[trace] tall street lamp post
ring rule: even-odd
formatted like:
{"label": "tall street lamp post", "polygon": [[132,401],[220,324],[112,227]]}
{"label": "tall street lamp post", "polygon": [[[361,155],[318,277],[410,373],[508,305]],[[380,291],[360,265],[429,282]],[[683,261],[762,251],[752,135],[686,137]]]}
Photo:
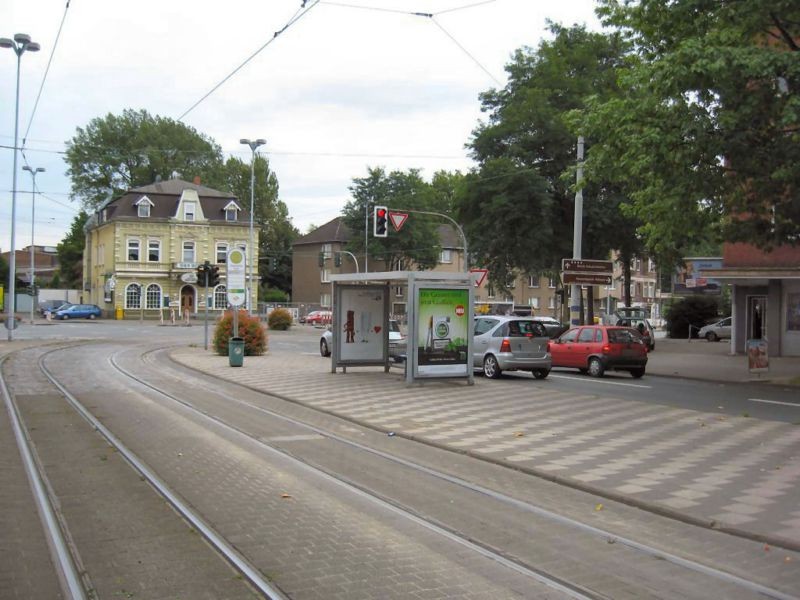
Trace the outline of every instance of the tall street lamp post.
{"label": "tall street lamp post", "polygon": [[254,244],[254,232],[253,228],[254,220],[254,186],[255,182],[254,165],[256,149],[266,143],[266,139],[260,138],[252,141],[248,139],[242,138],[239,143],[249,146],[252,154],[251,167],[251,192],[249,222],[249,246],[250,250],[249,271],[249,287],[248,292],[249,298],[250,314],[253,314],[253,306],[255,299],[253,265],[258,259],[258,250]]}
{"label": "tall street lamp post", "polygon": [[17,55],[17,67],[15,113],[14,145],[12,179],[12,201],[9,269],[9,280],[6,325],[8,334],[7,341],[12,341],[13,335],[15,300],[15,228],[16,206],[17,170],[17,158],[19,107],[21,56],[26,51],[35,52],[40,50],[40,45],[32,41],[29,35],[17,33],[13,40],[8,38],[0,38],[0,48],[11,48]]}
{"label": "tall street lamp post", "polygon": [[31,223],[30,269],[31,302],[30,317],[30,324],[34,325],[34,305],[35,273],[35,247],[34,243],[35,219],[35,204],[36,182],[36,175],[46,170],[41,167],[33,168],[25,164],[23,170],[30,172],[32,177],[32,188],[31,192],[32,196]]}

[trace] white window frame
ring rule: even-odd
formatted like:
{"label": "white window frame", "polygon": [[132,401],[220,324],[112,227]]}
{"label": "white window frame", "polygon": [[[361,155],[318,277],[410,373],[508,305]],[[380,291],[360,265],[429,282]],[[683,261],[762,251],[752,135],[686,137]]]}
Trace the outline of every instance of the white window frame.
{"label": "white window frame", "polygon": [[227,307],[227,289],[225,285],[221,284],[214,288],[213,295],[213,309],[225,310]]}
{"label": "white window frame", "polygon": [[548,304],[548,308],[550,309],[554,309],[556,308],[555,301],[555,296],[550,296],[549,299]]}
{"label": "white window frame", "polygon": [[150,208],[153,204],[146,195],[138,200],[136,204],[137,208],[137,216],[140,218],[149,218],[151,214]]}
{"label": "white window frame", "polygon": [[552,277],[548,277],[548,288],[550,289],[554,289],[557,287],[556,284],[556,278]]}
{"label": "white window frame", "polygon": [[539,309],[540,307],[540,298],[538,297],[529,297],[528,300],[528,305],[535,309]]}
{"label": "white window frame", "polygon": [[235,207],[225,208],[225,220],[229,222],[234,222],[238,221],[238,211]]}
{"label": "white window frame", "polygon": [[[147,262],[161,262],[161,241],[158,239],[148,239]],[[156,252],[156,260],[151,259],[151,252],[154,248]]]}
{"label": "white window frame", "polygon": [[224,264],[227,262],[228,242],[217,242],[215,246],[215,256],[216,264]]}
{"label": "white window frame", "polygon": [[331,306],[331,294],[329,293],[321,293],[320,300],[320,304],[322,308],[330,308]]}
{"label": "white window frame", "polygon": [[330,269],[324,267],[320,269],[321,279],[320,281],[323,283],[329,283],[330,281]]}
{"label": "white window frame", "polygon": [[[142,293],[142,286],[136,282],[132,282],[125,287],[124,302],[124,308],[133,310],[134,309],[141,309]],[[133,292],[135,288],[136,292]]]}
{"label": "white window frame", "polygon": [[528,287],[531,288],[539,288],[540,286],[540,279],[538,275],[529,275],[528,282]]}
{"label": "white window frame", "polygon": [[145,289],[145,310],[157,310],[161,308],[163,295],[161,286],[155,283],[150,283]]}
{"label": "white window frame", "polygon": [[[140,262],[141,258],[141,244],[139,238],[128,238],[126,246],[126,262]],[[136,253],[136,258],[131,258],[131,253],[134,249]]]}
{"label": "white window frame", "polygon": [[440,264],[452,264],[453,260],[452,249],[442,249],[440,256],[440,261],[439,259]]}
{"label": "white window frame", "polygon": [[[182,243],[182,251],[181,255],[182,261],[180,262],[189,263],[194,263],[196,258],[196,245],[195,241],[191,240],[184,240]],[[190,259],[186,258],[191,255]],[[190,255],[186,253],[189,251]]]}
{"label": "white window frame", "polygon": [[192,222],[196,221],[196,203],[192,201],[185,201],[184,204],[184,220]]}

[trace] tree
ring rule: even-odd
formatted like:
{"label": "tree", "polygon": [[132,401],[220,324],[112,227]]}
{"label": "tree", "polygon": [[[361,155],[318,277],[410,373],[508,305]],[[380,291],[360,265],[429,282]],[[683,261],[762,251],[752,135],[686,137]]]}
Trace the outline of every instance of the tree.
{"label": "tree", "polygon": [[[476,128],[469,146],[480,167],[467,177],[458,212],[468,230],[471,244],[482,264],[490,268],[490,278],[499,288],[505,288],[517,272],[560,271],[561,258],[572,256],[577,131],[571,129],[570,112],[584,107],[586,99],[595,94],[604,98],[620,95],[615,71],[623,62],[629,47],[620,36],[588,32],[584,27],[549,24],[554,39],[542,42],[537,49],[519,48],[507,68],[509,83],[502,89],[481,94],[482,108],[490,117]],[[639,223],[621,211],[626,199],[617,188],[600,181],[592,181],[584,189],[585,207],[583,257],[605,259],[611,249],[618,249],[624,243],[623,236],[638,239],[635,233]]]}
{"label": "tree", "polygon": [[[277,178],[271,169],[267,157],[256,154],[254,165],[255,180],[254,193],[254,236],[258,245],[258,255],[259,259],[257,271],[264,288],[276,288],[285,292],[291,292],[292,243],[300,236],[298,230],[292,225],[286,205],[279,198],[279,186]],[[224,171],[226,188],[239,198],[249,209],[251,173],[251,165],[233,156],[226,161]],[[275,259],[274,269],[271,259]]]}
{"label": "tree", "polygon": [[354,253],[364,254],[364,238],[365,214],[368,214],[369,239],[369,256],[383,261],[387,269],[393,270],[404,263],[413,262],[419,270],[432,268],[437,264],[441,250],[436,227],[443,221],[436,217],[411,213],[408,221],[399,232],[391,231],[385,239],[372,237],[372,208],[377,205],[383,205],[393,209],[404,209],[440,212],[432,186],[424,181],[416,168],[406,172],[394,171],[387,174],[382,167],[369,168],[367,177],[354,179],[350,191],[353,197],[344,207],[342,220],[353,234],[347,249]]}
{"label": "tree", "polygon": [[221,149],[214,141],[186,125],[168,118],[150,115],[147,111],[127,109],[119,116],[110,114],[93,119],[85,128],[78,128],[74,137],[68,142],[65,159],[68,165],[67,173],[72,181],[72,192],[89,208],[96,208],[110,196],[117,197],[130,188],[153,183],[157,178],[170,179],[175,171],[189,181],[196,175],[200,175],[205,185],[218,188],[223,182]]}
{"label": "tree", "polygon": [[625,96],[592,98],[578,125],[596,142],[588,153],[587,177],[616,181],[631,197],[635,215],[647,222],[641,230],[649,248],[678,262],[677,251],[713,230],[722,240],[751,242],[766,249],[781,243],[795,243],[800,235],[800,158],[800,5],[794,0],[749,0],[745,2],[717,2],[705,0],[641,0],[637,2],[601,0],[598,11],[606,24],[617,28],[635,48],[618,75]]}
{"label": "tree", "polygon": [[59,261],[60,280],[66,288],[83,288],[83,253],[85,245],[85,238],[84,227],[88,219],[88,213],[81,211],[74,218],[68,233],[62,241],[57,246],[57,253]]}

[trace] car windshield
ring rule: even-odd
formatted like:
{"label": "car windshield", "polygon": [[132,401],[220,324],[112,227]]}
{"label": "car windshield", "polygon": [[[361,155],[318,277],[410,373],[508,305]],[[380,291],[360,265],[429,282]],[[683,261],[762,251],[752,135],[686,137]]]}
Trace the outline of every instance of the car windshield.
{"label": "car windshield", "polygon": [[508,324],[508,337],[546,337],[547,335],[542,324],[532,321],[510,321]]}

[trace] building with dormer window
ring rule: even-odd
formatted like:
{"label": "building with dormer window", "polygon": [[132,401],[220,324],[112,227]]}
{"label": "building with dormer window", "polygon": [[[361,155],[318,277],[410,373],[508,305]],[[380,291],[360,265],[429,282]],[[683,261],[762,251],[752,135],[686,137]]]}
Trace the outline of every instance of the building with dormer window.
{"label": "building with dormer window", "polygon": [[[227,306],[225,267],[227,252],[232,247],[244,248],[251,261],[253,254],[249,246],[249,212],[232,194],[176,179],[129,190],[121,196],[104,202],[90,218],[85,226],[86,240],[83,262],[84,301],[99,305],[107,316],[121,314],[129,318],[159,318],[173,308],[181,316],[194,315],[204,308],[203,299],[206,290],[197,284],[196,268],[205,261],[220,265],[220,285],[208,291],[206,302],[210,312],[224,310]],[[255,297],[249,299],[254,307],[257,301]],[[253,293],[257,295],[257,286],[253,286]]]}

